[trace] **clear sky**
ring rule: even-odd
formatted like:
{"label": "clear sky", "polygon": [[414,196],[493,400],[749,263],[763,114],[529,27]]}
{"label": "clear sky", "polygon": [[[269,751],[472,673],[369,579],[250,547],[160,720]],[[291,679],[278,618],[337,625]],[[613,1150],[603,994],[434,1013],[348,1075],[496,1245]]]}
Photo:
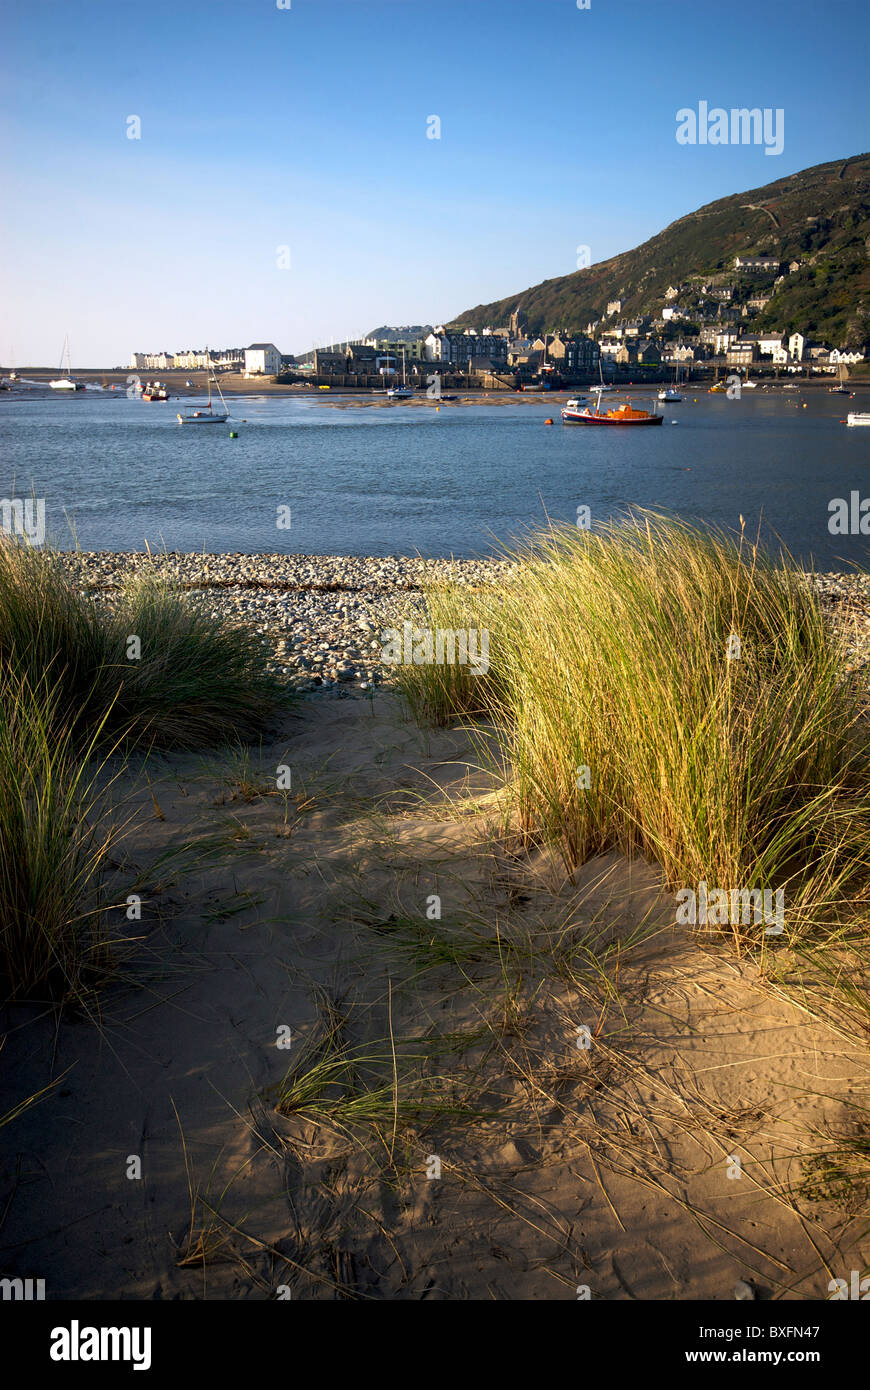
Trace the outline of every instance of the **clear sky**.
{"label": "clear sky", "polygon": [[[0,79],[0,159],[3,165],[0,259],[0,358],[21,365],[55,364],[69,332],[74,367],[126,364],[131,351],[275,342],[284,353],[363,334],[377,325],[444,321],[461,310],[577,269],[577,246],[589,246],[593,262],[630,248],[699,205],[812,165],[869,149],[867,64],[869,0],[775,0],[734,6],[714,0],[592,0],[585,11],[573,0],[290,0],[123,0],[28,0],[4,8]],[[784,109],[784,150],[767,156],[762,146],[678,145],[676,111],[699,104]],[[127,136],[131,116],[141,119],[141,139]],[[432,115],[440,119],[440,139],[426,138]]]}

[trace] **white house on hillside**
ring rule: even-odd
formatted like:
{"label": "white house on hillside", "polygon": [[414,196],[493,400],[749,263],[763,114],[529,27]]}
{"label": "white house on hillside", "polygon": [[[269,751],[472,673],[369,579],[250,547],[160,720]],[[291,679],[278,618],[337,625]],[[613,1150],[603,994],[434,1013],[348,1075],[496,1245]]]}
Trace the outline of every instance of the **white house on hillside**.
{"label": "white house on hillside", "polygon": [[788,341],[788,351],[790,359],[798,362],[803,360],[806,340],[802,334],[796,332],[790,335]]}
{"label": "white house on hillside", "polygon": [[278,348],[273,343],[254,343],[245,349],[244,356],[244,369],[246,375],[277,375],[282,369],[282,356]]}

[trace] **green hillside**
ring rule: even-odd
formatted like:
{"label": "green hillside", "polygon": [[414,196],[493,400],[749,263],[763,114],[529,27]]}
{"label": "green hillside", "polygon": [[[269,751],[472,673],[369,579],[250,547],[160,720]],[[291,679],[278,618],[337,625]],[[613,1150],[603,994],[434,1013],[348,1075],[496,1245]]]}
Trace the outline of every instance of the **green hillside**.
{"label": "green hillside", "polygon": [[[718,200],[680,219],[641,246],[584,269],[511,294],[498,301],[465,311],[452,322],[454,327],[506,326],[511,312],[520,303],[532,332],[563,330],[581,333],[589,322],[604,318],[608,301],[622,299],[621,318],[661,313],[668,287],[687,287],[678,300],[691,302],[711,276],[734,286],[737,307],[751,295],[772,294],[770,304],[751,320],[751,332],[780,328],[785,333],[797,331],[835,346],[862,347],[870,338],[870,155],[866,154],[809,168],[759,188]],[[739,275],[733,269],[735,256],[770,254],[782,262],[786,277],[777,285],[774,274]],[[799,261],[801,269],[788,274],[788,264]]]}

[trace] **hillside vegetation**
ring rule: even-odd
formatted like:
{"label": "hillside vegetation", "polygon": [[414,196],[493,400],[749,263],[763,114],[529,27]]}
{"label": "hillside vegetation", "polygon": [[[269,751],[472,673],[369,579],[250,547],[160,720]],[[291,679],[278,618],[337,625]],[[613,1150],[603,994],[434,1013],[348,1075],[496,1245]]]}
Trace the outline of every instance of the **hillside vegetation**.
{"label": "hillside vegetation", "polygon": [[[715,201],[682,218],[639,247],[583,269],[465,311],[452,322],[454,327],[506,326],[511,312],[520,302],[531,331],[584,331],[589,322],[604,317],[608,300],[622,299],[621,318],[660,313],[668,286],[687,286],[686,297],[715,275],[729,282],[751,282],[752,293],[772,293],[772,300],[752,322],[752,332],[768,329],[799,331],[837,346],[859,347],[870,338],[870,155],[865,154],[812,167],[764,186]],[[741,275],[733,273],[734,257],[744,254],[776,256],[786,272],[790,261],[800,261],[800,268],[775,285],[775,275]]]}

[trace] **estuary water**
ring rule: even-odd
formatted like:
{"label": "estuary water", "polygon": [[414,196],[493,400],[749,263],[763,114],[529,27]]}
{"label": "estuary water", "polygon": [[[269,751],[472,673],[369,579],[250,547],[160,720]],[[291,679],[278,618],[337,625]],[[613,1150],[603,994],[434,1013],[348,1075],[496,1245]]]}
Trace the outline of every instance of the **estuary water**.
{"label": "estuary water", "polygon": [[[870,535],[831,533],[831,501],[870,498],[870,430],[845,427],[846,410],[870,409],[870,391],[849,400],[820,391],[745,391],[739,401],[689,388],[682,403],[666,406],[661,429],[621,430],[562,426],[558,411],[565,397],[487,404],[374,403],[366,398],[231,397],[229,425],[178,426],[175,410],[196,408],[195,400],[148,405],[119,393],[88,391],[66,399],[41,390],[0,395],[0,497],[44,498],[48,537],[64,548],[95,550],[167,550],[472,557],[494,553],[500,543],[548,520],[575,522],[579,506],[589,506],[594,523],[639,506],[736,529],[741,514],[753,535],[761,518],[766,539],[775,535],[800,559],[827,570],[868,564]],[[290,528],[276,525],[280,507],[289,508]]]}

